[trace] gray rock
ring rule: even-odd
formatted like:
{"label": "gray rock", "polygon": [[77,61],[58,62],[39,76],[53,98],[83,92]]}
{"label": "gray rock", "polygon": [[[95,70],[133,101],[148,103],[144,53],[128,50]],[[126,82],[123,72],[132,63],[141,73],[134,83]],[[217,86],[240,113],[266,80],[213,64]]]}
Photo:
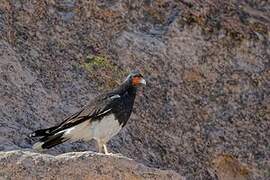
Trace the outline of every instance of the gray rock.
{"label": "gray rock", "polygon": [[133,179],[161,179],[184,180],[184,178],[172,171],[168,171],[149,168],[130,159],[124,157],[108,156],[91,152],[84,152],[68,153],[57,156],[53,156],[44,154],[39,154],[28,151],[11,151],[7,152],[0,152],[0,164],[2,168],[0,170],[0,178],[7,179],[21,180],[22,179],[67,179],[71,180],[96,179],[124,179],[128,180]]}
{"label": "gray rock", "polygon": [[[215,1],[209,0],[201,2],[191,0],[179,1],[167,0],[163,1],[53,1],[12,1],[1,0],[0,8],[0,151],[30,148],[34,141],[26,137],[31,131],[59,123],[66,117],[75,112],[95,96],[113,87],[132,69],[141,69],[147,81],[147,86],[140,92],[136,101],[133,115],[127,125],[109,144],[110,150],[124,155],[148,166],[173,170],[191,179],[217,179],[220,175],[212,163],[219,154],[225,154],[240,162],[248,165],[254,179],[269,179],[270,166],[269,162],[270,156],[269,111],[270,107],[269,42],[269,5],[264,1],[249,2],[243,1]],[[48,151],[47,154],[58,154],[66,152],[95,150],[94,143],[65,143]],[[218,169],[222,169],[224,157],[218,163]],[[91,62],[86,58],[91,56]]]}

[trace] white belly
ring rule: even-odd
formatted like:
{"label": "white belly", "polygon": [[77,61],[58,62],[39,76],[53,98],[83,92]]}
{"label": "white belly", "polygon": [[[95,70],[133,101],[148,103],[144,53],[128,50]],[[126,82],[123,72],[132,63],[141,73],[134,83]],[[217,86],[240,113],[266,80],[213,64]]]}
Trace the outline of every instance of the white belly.
{"label": "white belly", "polygon": [[102,142],[106,143],[108,141],[121,130],[121,127],[113,114],[103,117],[103,119],[92,122],[86,121],[73,127],[66,130],[65,131],[64,137],[68,137],[71,141],[82,140],[89,141],[87,140],[95,139]]}
{"label": "white belly", "polygon": [[97,140],[99,140],[105,143],[108,141],[121,130],[121,126],[119,124],[118,120],[116,120],[114,115],[112,114],[107,116],[106,116],[100,121],[94,121],[91,126],[90,130],[93,134],[93,138]]}

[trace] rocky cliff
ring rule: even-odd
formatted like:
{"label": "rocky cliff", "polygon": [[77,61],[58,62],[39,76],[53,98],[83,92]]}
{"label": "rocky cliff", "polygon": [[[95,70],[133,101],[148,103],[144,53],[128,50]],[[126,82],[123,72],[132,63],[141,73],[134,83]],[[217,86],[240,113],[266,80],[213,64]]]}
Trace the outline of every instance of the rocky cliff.
{"label": "rocky cliff", "polygon": [[[270,175],[270,153],[269,149],[270,139],[270,105],[270,78],[269,47],[270,7],[268,1],[233,0],[229,1],[211,0],[201,1],[197,0],[119,1],[47,0],[1,0],[0,9],[0,151],[6,151],[30,148],[33,141],[27,138],[27,134],[36,129],[53,125],[60,122],[65,117],[73,113],[98,94],[115,86],[131,69],[140,69],[144,74],[148,84],[140,93],[136,101],[134,112],[126,128],[109,142],[109,149],[151,167],[174,170],[188,179],[221,179],[230,173],[235,177],[258,179],[267,179]],[[54,155],[67,152],[95,150],[94,143],[78,143],[65,144],[46,152]],[[44,155],[49,158],[58,158]],[[31,159],[31,152],[28,156]]]}

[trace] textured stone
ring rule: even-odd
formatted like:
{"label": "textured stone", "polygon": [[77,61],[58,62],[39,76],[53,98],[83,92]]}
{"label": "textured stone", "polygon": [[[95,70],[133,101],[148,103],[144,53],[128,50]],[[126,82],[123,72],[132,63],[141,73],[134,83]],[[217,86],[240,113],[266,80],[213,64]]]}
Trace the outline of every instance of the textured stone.
{"label": "textured stone", "polygon": [[7,179],[21,180],[22,179],[61,179],[78,180],[97,179],[110,180],[114,179],[116,180],[120,179],[127,180],[150,179],[161,179],[184,180],[184,178],[172,171],[168,171],[148,168],[145,166],[127,158],[102,155],[91,152],[86,152],[68,153],[57,156],[46,155],[44,154],[39,154],[27,151],[10,151],[8,152],[0,152],[0,164],[2,168],[0,170],[0,178]]}
{"label": "textured stone", "polygon": [[[270,82],[269,13],[270,7],[267,1],[227,1],[211,0],[203,1],[187,0],[175,1],[171,0],[147,1],[136,0],[130,1],[72,1],[38,0],[14,1],[2,0],[0,4],[0,151],[29,148],[34,141],[27,138],[27,134],[36,129],[51,126],[61,122],[64,118],[75,112],[96,95],[111,88],[125,76],[131,69],[141,69],[147,81],[147,86],[140,92],[136,101],[133,115],[125,128],[109,142],[109,149],[141,162],[148,166],[174,170],[190,179],[216,179],[218,175],[211,163],[215,154],[227,154],[252,168],[251,179],[270,179],[270,153],[269,149],[270,139]],[[65,152],[95,150],[94,143],[65,143],[45,153],[58,154]],[[95,59],[102,59],[102,63],[98,64],[88,61],[88,57]]]}
{"label": "textured stone", "polygon": [[250,179],[251,169],[250,169],[245,165],[241,164],[238,160],[231,156],[230,155],[222,154],[223,155],[219,155],[213,160],[213,164],[217,172],[217,174],[220,180],[246,180]]}

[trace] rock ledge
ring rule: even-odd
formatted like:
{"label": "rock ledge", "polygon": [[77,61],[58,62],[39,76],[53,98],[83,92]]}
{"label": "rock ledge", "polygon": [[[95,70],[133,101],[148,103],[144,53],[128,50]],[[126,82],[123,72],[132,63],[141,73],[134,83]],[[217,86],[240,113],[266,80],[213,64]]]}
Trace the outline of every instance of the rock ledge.
{"label": "rock ledge", "polygon": [[80,152],[68,153],[56,156],[45,154],[41,154],[28,151],[22,151],[18,150],[16,151],[0,152],[0,179],[23,179],[47,179],[77,179],[75,180],[84,179],[128,179],[130,180],[137,179],[185,179],[173,171],[168,171],[149,168],[143,165],[125,157],[109,156],[91,152]]}

